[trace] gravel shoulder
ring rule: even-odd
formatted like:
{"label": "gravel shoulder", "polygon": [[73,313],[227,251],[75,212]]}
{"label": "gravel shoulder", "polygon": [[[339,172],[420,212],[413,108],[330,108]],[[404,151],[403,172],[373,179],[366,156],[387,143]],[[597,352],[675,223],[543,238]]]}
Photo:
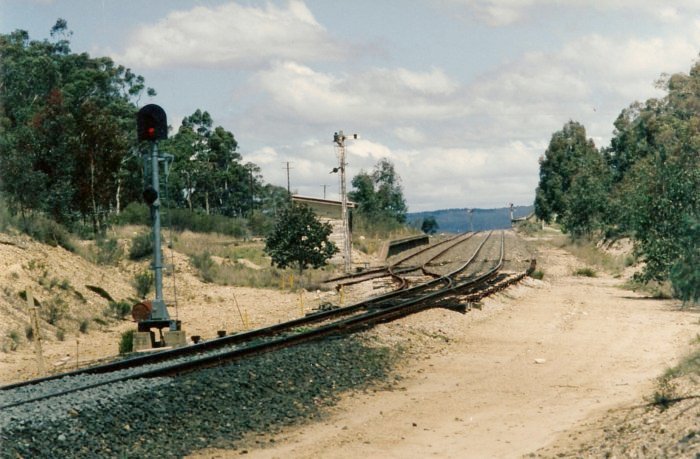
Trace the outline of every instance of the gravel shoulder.
{"label": "gravel shoulder", "polygon": [[[262,458],[369,457],[424,458],[555,456],[603,456],[604,452],[576,448],[575,443],[584,440],[584,430],[593,439],[605,436],[606,415],[641,404],[654,390],[655,378],[679,360],[698,331],[698,313],[679,309],[676,302],[651,299],[619,288],[622,280],[602,275],[595,278],[576,277],[571,274],[581,263],[559,248],[543,247],[538,255],[538,265],[546,272],[543,282],[531,279],[483,302],[483,307],[463,315],[443,310],[428,311],[375,329],[372,333],[385,342],[404,347],[409,357],[400,370],[403,379],[396,387],[345,395],[323,420],[285,429],[266,439],[257,437],[246,451],[247,457]],[[242,452],[208,449],[190,457],[237,457]]]}

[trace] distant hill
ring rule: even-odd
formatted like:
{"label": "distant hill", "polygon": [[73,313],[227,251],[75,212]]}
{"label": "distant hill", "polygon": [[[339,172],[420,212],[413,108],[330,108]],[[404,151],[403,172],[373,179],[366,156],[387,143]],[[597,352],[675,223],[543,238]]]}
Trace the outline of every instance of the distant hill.
{"label": "distant hill", "polygon": [[[472,230],[477,231],[495,229],[505,229],[511,227],[509,208],[505,207],[494,209],[473,209],[471,216],[471,224],[473,228],[470,225],[470,217],[467,209],[450,209],[410,213],[407,214],[407,222],[412,226],[420,228],[424,219],[429,216],[433,216],[438,224],[438,232],[459,233]],[[514,218],[525,217],[534,211],[534,206],[514,206]]]}

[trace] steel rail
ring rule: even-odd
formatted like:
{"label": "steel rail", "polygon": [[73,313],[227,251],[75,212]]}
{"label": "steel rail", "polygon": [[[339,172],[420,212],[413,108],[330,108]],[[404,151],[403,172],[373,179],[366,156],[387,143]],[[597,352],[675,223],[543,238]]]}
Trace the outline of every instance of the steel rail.
{"label": "steel rail", "polygon": [[[71,376],[77,376],[81,374],[97,374],[111,372],[148,364],[156,363],[175,358],[204,352],[229,345],[240,344],[251,341],[257,338],[270,337],[299,327],[356,313],[364,309],[377,308],[388,308],[381,303],[386,303],[398,297],[418,294],[422,291],[433,288],[441,282],[447,285],[439,291],[447,292],[454,281],[450,276],[439,278],[401,291],[395,290],[343,308],[327,311],[323,311],[283,323],[261,328],[247,332],[226,336],[183,348],[179,348],[134,358],[122,360],[98,366],[7,385],[0,388],[2,390],[7,390]],[[452,273],[453,275],[463,270],[472,262],[491,235],[490,232],[479,246],[470,259]],[[107,384],[111,381],[118,382],[123,379],[118,377],[97,385]],[[94,386],[84,386],[74,390],[83,390]]]}
{"label": "steel rail", "polygon": [[[1,410],[36,402],[110,384],[138,378],[160,377],[177,375],[196,370],[215,366],[311,341],[342,332],[350,333],[377,323],[393,320],[434,306],[427,301],[469,286],[473,287],[484,284],[488,280],[494,277],[503,265],[504,241],[502,232],[501,243],[501,255],[497,264],[490,270],[474,279],[455,284],[451,276],[463,270],[469,263],[465,263],[458,269],[440,279],[430,281],[433,285],[441,281],[449,281],[446,287],[404,300],[400,303],[368,310],[363,313],[310,330],[299,332],[294,335],[276,338],[268,341],[229,351],[221,354],[209,355],[155,369],[148,370],[62,391],[57,392],[0,406]],[[472,258],[473,259],[489,238],[492,233],[482,242]]]}
{"label": "steel rail", "polygon": [[[313,313],[306,316],[282,323],[212,339],[184,347],[160,351],[156,353],[143,355],[76,370],[0,386],[0,390],[9,390],[59,379],[65,377],[77,376],[83,374],[99,374],[117,371],[185,356],[204,352],[221,347],[244,343],[260,337],[272,336],[290,329],[340,317],[355,313],[359,310],[403,294],[399,289],[341,308]],[[448,250],[458,244],[471,238],[475,233],[465,233],[432,246],[431,248],[462,238],[458,242],[451,244]],[[404,262],[425,251],[421,251],[400,259],[399,263]],[[429,288],[432,284],[425,283],[415,287],[419,289]],[[393,274],[402,274],[409,271],[409,269],[398,271]],[[421,268],[411,268],[411,272]]]}
{"label": "steel rail", "polygon": [[340,283],[336,286],[336,290],[342,286],[352,285],[373,279],[389,276],[393,277],[390,271],[393,269],[396,274],[402,274],[420,269],[420,267],[414,266],[410,266],[399,270],[395,268],[409,260],[414,258],[438,247],[461,238],[468,239],[477,233],[463,233],[450,238],[446,239],[435,244],[421,249],[402,258],[387,266],[357,273],[349,274],[329,279],[323,283],[328,283],[346,279],[354,279],[350,281]]}

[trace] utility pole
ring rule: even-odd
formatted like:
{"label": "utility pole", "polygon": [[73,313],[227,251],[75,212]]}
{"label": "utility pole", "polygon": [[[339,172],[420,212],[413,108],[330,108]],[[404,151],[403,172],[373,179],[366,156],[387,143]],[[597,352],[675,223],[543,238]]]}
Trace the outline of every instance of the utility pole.
{"label": "utility pole", "polygon": [[291,163],[287,161],[285,164],[286,164],[287,185],[288,196],[291,198],[290,178],[290,169],[292,169],[290,166]]}
{"label": "utility pole", "polygon": [[[345,142],[347,139],[342,130],[334,133],[333,141],[338,145],[339,168],[334,168],[333,172],[340,171],[341,203],[341,216],[343,228],[344,258],[344,269],[346,273],[350,273],[351,263],[351,245],[348,215],[346,180],[345,169],[347,164],[345,161]],[[352,134],[350,138],[357,139],[357,134]]]}
{"label": "utility pole", "polygon": [[328,185],[325,184],[320,186],[323,188],[323,198],[325,201],[326,197],[326,190]]}
{"label": "utility pole", "polygon": [[475,209],[467,209],[468,214],[469,216],[469,220],[470,230],[473,234],[474,231],[473,222],[473,210]]}

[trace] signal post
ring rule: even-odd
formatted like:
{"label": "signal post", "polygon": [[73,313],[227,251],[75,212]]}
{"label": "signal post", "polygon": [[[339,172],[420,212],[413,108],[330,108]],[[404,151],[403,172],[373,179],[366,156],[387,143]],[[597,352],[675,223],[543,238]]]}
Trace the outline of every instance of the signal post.
{"label": "signal post", "polygon": [[[144,200],[150,206],[152,225],[152,233],[154,248],[152,268],[154,272],[155,290],[155,298],[138,303],[132,307],[132,316],[138,323],[138,330],[134,337],[134,350],[150,349],[154,347],[175,346],[184,345],[186,341],[184,333],[181,329],[181,322],[170,318],[163,296],[163,278],[162,273],[163,265],[161,247],[160,192],[159,185],[160,181],[159,162],[166,159],[165,155],[161,155],[158,149],[158,142],[167,138],[167,118],[165,112],[159,105],[149,104],[140,109],[137,115],[137,132],[139,142],[149,142],[149,150],[144,156],[144,172],[145,184],[143,194]],[[157,341],[154,330],[158,330],[159,338]],[[148,171],[150,164],[150,184]],[[168,331],[162,333],[166,327]]]}

